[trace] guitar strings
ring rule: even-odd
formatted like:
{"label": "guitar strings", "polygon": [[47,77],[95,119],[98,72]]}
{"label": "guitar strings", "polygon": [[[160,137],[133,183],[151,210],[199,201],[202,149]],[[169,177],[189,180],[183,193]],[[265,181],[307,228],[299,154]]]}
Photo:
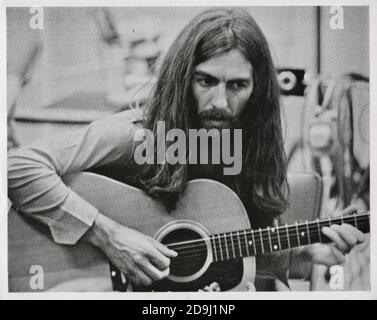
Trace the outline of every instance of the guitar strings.
{"label": "guitar strings", "polygon": [[[231,237],[233,238],[233,242],[234,242],[238,241],[238,237],[237,234],[231,234],[233,235],[228,234],[228,235],[215,238],[211,237],[212,238],[205,238],[199,239],[195,242],[202,242],[202,244],[207,240],[211,240],[215,241],[215,245],[217,245],[216,241],[217,242],[223,244],[226,242],[231,245],[232,242]],[[294,235],[289,237],[285,234],[281,235],[281,234],[274,233],[272,234],[271,235],[271,240],[275,240],[279,241],[279,239],[285,241],[289,240],[288,239],[288,238],[292,238],[293,242],[297,242],[299,241],[295,240]],[[265,239],[261,240],[259,234],[258,234],[254,237],[256,243],[267,242],[269,242],[269,239]],[[315,233],[311,232],[310,238],[313,238],[315,236],[319,237],[319,233],[316,227],[315,232]],[[241,243],[248,242],[249,240],[245,238],[243,234],[240,235],[240,236]],[[181,246],[181,249],[185,249],[194,248],[197,246],[192,246],[188,245],[190,246]],[[369,224],[370,223],[365,223],[361,221],[360,220],[359,227],[363,226],[363,227]],[[252,232],[246,232],[246,234],[250,234]],[[262,232],[262,237],[266,235]],[[241,238],[244,238],[242,242]]]}
{"label": "guitar strings", "polygon": [[[180,242],[169,244],[167,246],[173,249],[180,249],[196,247],[196,245],[192,246],[192,244],[199,243],[204,241],[213,239],[215,241],[219,241],[224,242],[226,238],[228,243],[233,241],[230,238],[238,237],[236,230],[235,233],[230,233],[218,234],[216,239],[213,235],[208,238],[203,238],[192,240]],[[238,233],[240,237],[245,239],[244,233],[247,235],[254,234],[255,238],[259,240],[260,232],[264,236],[268,235],[269,231],[265,229],[259,230],[246,230],[242,231],[242,234]],[[286,231],[281,232],[279,231],[277,232],[270,233],[271,239],[279,240],[279,238],[282,240],[287,239]],[[302,229],[302,227],[298,226],[298,230],[304,232],[308,229],[312,231],[315,230],[315,234],[312,233],[312,235],[316,235],[318,232],[318,226],[312,227],[313,226],[308,226],[309,228]],[[296,233],[295,226],[286,228],[285,226],[282,226],[281,229],[288,229],[288,234],[293,228]],[[363,222],[360,218],[358,225],[360,228],[361,226],[365,227]],[[264,240],[268,242],[268,239]],[[369,223],[367,221],[367,226]],[[323,226],[319,226],[321,228]]]}
{"label": "guitar strings", "polygon": [[[181,255],[185,252],[190,252],[190,250],[183,251],[186,249],[198,248],[207,246],[206,243],[214,238],[203,238],[198,240],[199,243],[195,246],[181,246],[178,250],[180,249]],[[225,246],[225,241],[230,248],[232,245],[232,240],[230,240],[230,236],[225,236],[227,237],[221,237],[220,240],[218,238],[217,241],[222,247],[221,249],[225,249],[226,245]],[[280,236],[278,239],[277,235],[272,235],[271,238],[271,242],[277,240],[278,242],[280,237],[280,242],[284,242],[288,243],[288,238],[292,238],[292,242],[299,242],[293,238],[295,237]],[[269,239],[262,239],[261,240],[259,236],[257,238],[256,236],[254,243],[258,244],[262,244],[269,243]],[[317,237],[319,241],[320,239],[319,234],[317,230],[316,229],[317,232],[312,234],[313,235],[309,238]],[[248,240],[243,239],[246,240],[241,242],[241,246],[245,247],[244,246],[244,242]],[[365,226],[366,224],[360,221],[360,225]],[[239,247],[237,244],[235,247]],[[233,243],[237,241],[235,240],[234,240]],[[312,241],[314,242],[312,243],[316,242],[318,241]],[[234,234],[233,236],[232,234],[233,238],[234,239]],[[308,243],[305,244],[309,244],[309,241]],[[217,245],[217,243],[214,244]],[[268,247],[268,245],[265,246]]]}
{"label": "guitar strings", "polygon": [[[246,232],[246,238],[244,234],[237,235],[237,234],[228,235],[224,235],[217,237],[212,237],[202,238],[195,241],[195,243],[191,243],[187,245],[178,245],[172,246],[168,245],[169,248],[173,250],[178,250],[182,252],[185,250],[188,250],[202,246],[206,246],[206,242],[213,241],[216,246],[220,243],[220,246],[234,246],[239,247],[238,243],[242,243],[251,241],[251,239],[247,238],[252,232]],[[255,238],[253,242],[258,244],[263,243],[269,243],[270,239],[275,243],[280,241],[288,243],[291,238],[293,242],[300,242],[295,235],[288,236],[284,234],[279,234],[275,233],[270,235],[262,232],[262,237],[265,239],[260,239],[259,231],[254,237]],[[309,245],[311,240],[314,244],[313,238],[320,238],[319,234],[323,235],[322,232],[318,232],[315,228],[314,231],[309,229],[310,233],[309,237],[300,238],[303,242],[307,241]],[[368,225],[360,222],[359,226],[364,227]]]}
{"label": "guitar strings", "polygon": [[[219,243],[221,246],[216,248],[216,254],[219,250],[222,254],[225,250],[225,252],[230,251],[230,248],[236,248],[241,246],[241,250],[248,250],[244,248],[247,248],[253,246],[246,243],[247,239],[239,244],[234,239],[234,234],[233,237],[233,242],[230,238],[230,236],[222,237],[215,242],[215,246],[218,246]],[[207,244],[208,240],[215,240],[212,238],[202,238],[199,243],[195,245],[187,246],[182,246],[175,249],[182,255],[195,252],[206,252]],[[293,246],[288,245],[288,248],[293,247],[300,246],[299,241],[292,237],[283,236],[281,235],[278,239],[277,235],[271,235],[271,245],[273,241],[275,245],[280,241],[279,249],[282,243],[285,244],[289,244],[289,242],[296,243],[298,244]],[[254,239],[255,248],[256,246],[260,247],[262,252],[262,245],[267,249],[263,251],[269,251],[270,243],[269,239],[262,239],[258,236]],[[310,237],[311,239],[315,237],[321,240],[317,229]],[[360,226],[364,226],[367,225],[360,221]],[[307,242],[301,245],[306,245],[310,244],[308,240]],[[301,241],[304,242],[306,238],[302,239]],[[315,240],[312,243],[319,242]],[[270,248],[271,253],[272,252],[272,248]],[[291,238],[291,241],[287,240]],[[204,248],[204,250],[200,249]]]}
{"label": "guitar strings", "polygon": [[[252,250],[252,252],[248,254],[244,254],[247,250],[245,245],[241,245],[241,251],[242,255],[240,255],[240,250],[229,252],[229,249],[226,254],[223,251],[222,258],[218,251],[220,250],[216,250],[216,255],[212,254],[215,256],[215,262],[218,262],[223,261],[251,256],[265,253],[274,252],[271,248],[261,252],[254,252],[254,250]],[[190,260],[190,262],[195,258],[202,258],[202,257],[207,255],[208,251],[205,246],[205,250],[199,250],[197,249],[190,252],[188,252],[180,253],[178,257],[174,258],[176,260]],[[307,243],[300,245],[303,246],[308,245],[308,243]],[[265,247],[269,247],[267,244]],[[292,246],[295,247],[300,247],[298,246]]]}
{"label": "guitar strings", "polygon": [[[215,236],[217,236],[217,239],[221,239],[241,236],[239,237],[244,237],[245,233],[247,235],[253,234],[255,238],[259,238],[261,232],[263,237],[269,234],[271,235],[269,236],[278,238],[278,236],[282,239],[287,238],[286,233],[293,231],[297,232],[297,230],[303,232],[310,231],[314,231],[318,232],[318,228],[321,228],[329,225],[324,225],[325,223],[327,224],[330,222],[327,220],[321,220],[320,225],[315,221],[307,224],[293,225],[288,226],[284,225],[280,226],[272,227],[266,229],[262,229],[250,230],[251,229],[229,232],[215,235],[211,235],[210,237],[184,241],[167,244],[168,247],[174,249],[172,248],[179,247],[184,248],[186,243],[188,244],[187,248],[193,247],[189,245],[201,242],[204,240],[211,240],[212,237],[216,242]],[[369,216],[359,216],[357,224],[360,228],[363,223],[365,222],[362,220],[367,218],[369,220]],[[274,232],[270,233],[273,228]],[[346,223],[348,221],[343,221]],[[369,221],[366,223],[369,224]]]}
{"label": "guitar strings", "polygon": [[[240,232],[244,233],[245,230],[248,234],[253,233],[255,234],[260,232],[268,234],[272,229],[277,230],[282,229],[286,230],[287,229],[292,231],[292,228],[295,232],[296,228],[304,228],[306,232],[307,226],[311,230],[324,227],[328,227],[327,223],[328,224],[338,224],[334,222],[338,220],[345,223],[350,222],[353,224],[355,218],[352,216],[346,216],[342,218],[337,218],[332,220],[322,219],[324,220],[312,221],[307,223],[294,225],[282,225],[261,229],[257,229],[253,230],[249,229],[242,230],[225,233],[215,234],[220,236],[225,235],[225,236],[235,233]],[[204,238],[189,240],[173,243],[168,244],[169,248],[171,246],[179,245],[187,243],[188,244],[202,241]],[[362,219],[369,219],[369,214],[365,215],[363,214],[359,214],[355,217],[362,223]],[[346,222],[345,219],[351,220]],[[357,225],[361,224],[358,221]],[[319,227],[318,225],[319,222]],[[208,239],[210,238],[205,238]]]}
{"label": "guitar strings", "polygon": [[[230,260],[250,256],[254,256],[258,254],[261,254],[273,252],[275,251],[267,248],[270,246],[265,243],[267,245],[263,246],[267,249],[263,253],[262,249],[261,252],[254,252],[254,250],[252,250],[252,252],[248,254],[239,255],[239,251],[238,249],[238,254],[229,252],[229,249],[227,252],[229,253],[224,253],[224,250],[222,250],[222,258],[220,258],[221,255],[217,252],[220,250],[216,250],[217,258],[214,262],[218,262]],[[187,252],[181,253],[173,260],[190,260],[191,263],[194,259],[200,258],[200,259],[208,254],[207,246],[205,246],[204,250],[194,250]],[[243,253],[247,251],[246,247],[243,243],[241,246],[241,252]],[[256,240],[256,244],[259,246],[261,242]],[[307,243],[300,245],[302,246],[309,245],[309,243]],[[291,246],[294,247],[299,247],[298,245],[296,246]]]}
{"label": "guitar strings", "polygon": [[[210,238],[204,238],[195,240],[200,243],[194,246],[183,246],[175,249],[180,254],[176,259],[180,256],[186,258],[190,256],[189,254],[195,253],[196,254],[207,253],[207,241],[212,239]],[[219,240],[216,241],[220,244],[220,248],[216,248],[216,253],[218,251],[223,252],[228,246],[228,254],[222,254],[225,255],[230,256],[229,251],[230,248],[237,248],[237,250],[232,250],[232,252],[238,251],[239,253],[240,250],[246,252],[248,247],[251,247],[251,245],[245,244],[243,240],[235,245],[236,240],[232,241],[229,236],[235,237],[234,233],[233,235],[228,235],[220,238],[220,242]],[[273,251],[269,244],[269,239],[261,239],[257,236],[254,242],[256,246],[262,247],[262,243],[267,250],[269,246],[271,252]],[[276,241],[278,242],[280,237],[280,242],[288,243],[288,237],[282,235],[278,238],[277,234],[274,233],[271,237],[271,243],[273,240],[276,246]],[[311,238],[315,236],[320,240],[318,229],[315,234],[314,232],[310,237]],[[360,221],[359,226],[366,226],[365,222]],[[297,243],[299,242],[292,237],[292,241]],[[310,243],[308,242],[302,245],[307,245]],[[317,242],[316,240],[312,243]],[[204,247],[204,250],[201,249]]]}

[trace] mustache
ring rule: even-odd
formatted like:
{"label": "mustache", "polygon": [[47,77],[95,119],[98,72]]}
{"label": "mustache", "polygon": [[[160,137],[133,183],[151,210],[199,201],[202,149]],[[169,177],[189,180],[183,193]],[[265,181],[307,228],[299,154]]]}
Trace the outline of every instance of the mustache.
{"label": "mustache", "polygon": [[225,121],[231,123],[237,123],[238,121],[237,117],[222,109],[212,109],[208,110],[205,110],[199,113],[199,118],[202,120],[210,120]]}

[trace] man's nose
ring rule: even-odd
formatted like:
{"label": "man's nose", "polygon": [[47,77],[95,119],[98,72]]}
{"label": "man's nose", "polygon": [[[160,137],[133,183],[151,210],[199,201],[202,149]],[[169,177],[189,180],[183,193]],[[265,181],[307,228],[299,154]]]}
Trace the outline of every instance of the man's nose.
{"label": "man's nose", "polygon": [[226,84],[222,83],[219,83],[214,89],[214,95],[211,102],[213,106],[214,107],[220,109],[224,109],[228,107],[228,99],[227,95]]}

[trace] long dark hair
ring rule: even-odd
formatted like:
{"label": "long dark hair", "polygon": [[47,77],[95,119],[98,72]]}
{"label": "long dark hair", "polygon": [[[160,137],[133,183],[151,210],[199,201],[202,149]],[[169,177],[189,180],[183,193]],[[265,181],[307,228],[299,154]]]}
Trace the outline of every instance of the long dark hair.
{"label": "long dark hair", "polygon": [[[278,87],[274,67],[267,42],[262,32],[252,17],[241,10],[216,9],[206,11],[195,17],[181,32],[168,51],[160,68],[157,82],[146,107],[146,128],[152,130],[156,136],[158,120],[165,121],[166,129],[179,128],[188,133],[189,128],[193,128],[197,114],[196,105],[192,92],[192,84],[195,67],[212,57],[226,53],[233,49],[238,49],[253,66],[254,88],[251,96],[240,118],[243,131],[243,165],[241,174],[233,179],[232,187],[245,203],[247,209],[257,211],[251,215],[255,225],[263,225],[271,223],[272,218],[283,211],[287,204],[286,164],[282,136]],[[184,164],[155,164],[141,176],[140,180],[148,194],[164,202],[168,209],[172,209],[189,180],[188,165]]]}

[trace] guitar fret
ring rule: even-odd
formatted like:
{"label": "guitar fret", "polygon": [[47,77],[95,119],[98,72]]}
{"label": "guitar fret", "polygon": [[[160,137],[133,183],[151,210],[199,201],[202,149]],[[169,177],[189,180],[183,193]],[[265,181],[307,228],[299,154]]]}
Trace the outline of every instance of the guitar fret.
{"label": "guitar fret", "polygon": [[233,258],[235,259],[236,258],[234,245],[232,231],[230,234],[232,247],[233,253]]}
{"label": "guitar fret", "polygon": [[252,238],[252,242],[254,251],[254,255],[255,255],[257,254],[256,245],[254,234],[254,233],[253,229],[251,232]]}
{"label": "guitar fret", "polygon": [[286,224],[285,227],[286,227],[287,239],[289,250],[291,247],[290,240],[290,236],[288,228],[288,224]]}
{"label": "guitar fret", "polygon": [[262,253],[264,254],[265,253],[264,248],[263,239],[262,235],[262,231],[260,227],[259,230],[259,231],[261,243]]}
{"label": "guitar fret", "polygon": [[[312,221],[305,220],[305,222],[300,223],[296,222],[290,225],[286,224],[281,226],[269,226],[264,229],[260,228],[256,230],[243,230],[211,235],[210,240],[213,251],[213,258],[214,262],[240,258],[246,256],[261,254],[294,247],[299,247],[308,244],[319,242],[328,241],[328,239],[322,236],[321,227],[342,223],[355,224],[355,227],[364,227],[363,221],[364,216],[354,214],[351,216],[341,216],[334,218],[328,217],[322,220],[318,218]],[[255,236],[254,232],[259,232],[259,239]],[[242,244],[243,241],[246,246],[246,249]],[[225,240],[225,245],[221,242]],[[228,241],[230,236],[230,244]]]}
{"label": "guitar fret", "polygon": [[301,246],[299,232],[298,228],[298,224],[299,223],[295,222],[296,229],[296,233],[298,242],[298,246]]}
{"label": "guitar fret", "polygon": [[[214,261],[222,261],[232,259],[236,259],[240,257],[267,253],[294,247],[299,247],[308,244],[324,241],[321,231],[322,226],[329,226],[340,223],[340,219],[344,223],[354,224],[358,227],[358,220],[359,216],[355,214],[353,216],[333,218],[329,217],[322,220],[318,218],[310,222],[307,220],[299,225],[298,221],[291,225],[285,224],[285,226],[269,226],[265,229],[233,231],[228,233],[224,233],[211,236],[212,241]],[[255,231],[259,232],[258,244],[255,238]],[[242,240],[247,247],[243,249]],[[285,236],[280,233],[285,231]],[[225,245],[221,242],[225,240]],[[252,245],[253,253],[250,249]],[[267,231],[267,235],[263,234]],[[311,231],[316,230],[315,233]],[[251,238],[249,234],[251,232]]]}
{"label": "guitar fret", "polygon": [[250,256],[249,249],[249,247],[247,237],[246,230],[244,230],[244,234],[246,246],[247,256]]}
{"label": "guitar fret", "polygon": [[229,252],[227,242],[226,234],[224,232],[225,247],[226,248],[227,260],[229,260]]}
{"label": "guitar fret", "polygon": [[273,251],[271,239],[270,229],[271,228],[267,227],[267,231],[269,240],[270,251],[272,252]]}
{"label": "guitar fret", "polygon": [[319,240],[322,244],[322,239],[320,225],[320,221],[318,217],[316,221],[317,225],[318,232],[319,238]]}
{"label": "guitar fret", "polygon": [[221,241],[221,237],[219,233],[218,235],[220,248],[220,252],[221,260],[222,262],[224,260],[223,255],[223,251]]}
{"label": "guitar fret", "polygon": [[279,232],[280,228],[278,225],[276,229],[277,234],[279,249],[283,248],[281,246],[281,244]]}
{"label": "guitar fret", "polygon": [[215,240],[216,238],[215,236],[211,239],[213,240],[212,242],[213,246],[214,258],[214,262],[217,262],[218,260],[217,255],[216,244]]}
{"label": "guitar fret", "polygon": [[237,231],[238,243],[240,255],[240,257],[243,257],[243,254],[241,248],[241,242],[240,238],[239,231]]}
{"label": "guitar fret", "polygon": [[310,235],[308,223],[308,220],[306,220],[306,226],[307,232],[308,244],[311,244]]}
{"label": "guitar fret", "polygon": [[276,237],[274,235],[276,231],[276,229],[277,228],[273,227],[270,229],[271,235],[271,239],[273,240],[272,243],[272,251],[274,250],[278,250],[279,248],[279,246],[275,243]]}
{"label": "guitar fret", "polygon": [[355,226],[358,230],[358,226],[356,214],[353,214],[354,224],[355,222]]}

